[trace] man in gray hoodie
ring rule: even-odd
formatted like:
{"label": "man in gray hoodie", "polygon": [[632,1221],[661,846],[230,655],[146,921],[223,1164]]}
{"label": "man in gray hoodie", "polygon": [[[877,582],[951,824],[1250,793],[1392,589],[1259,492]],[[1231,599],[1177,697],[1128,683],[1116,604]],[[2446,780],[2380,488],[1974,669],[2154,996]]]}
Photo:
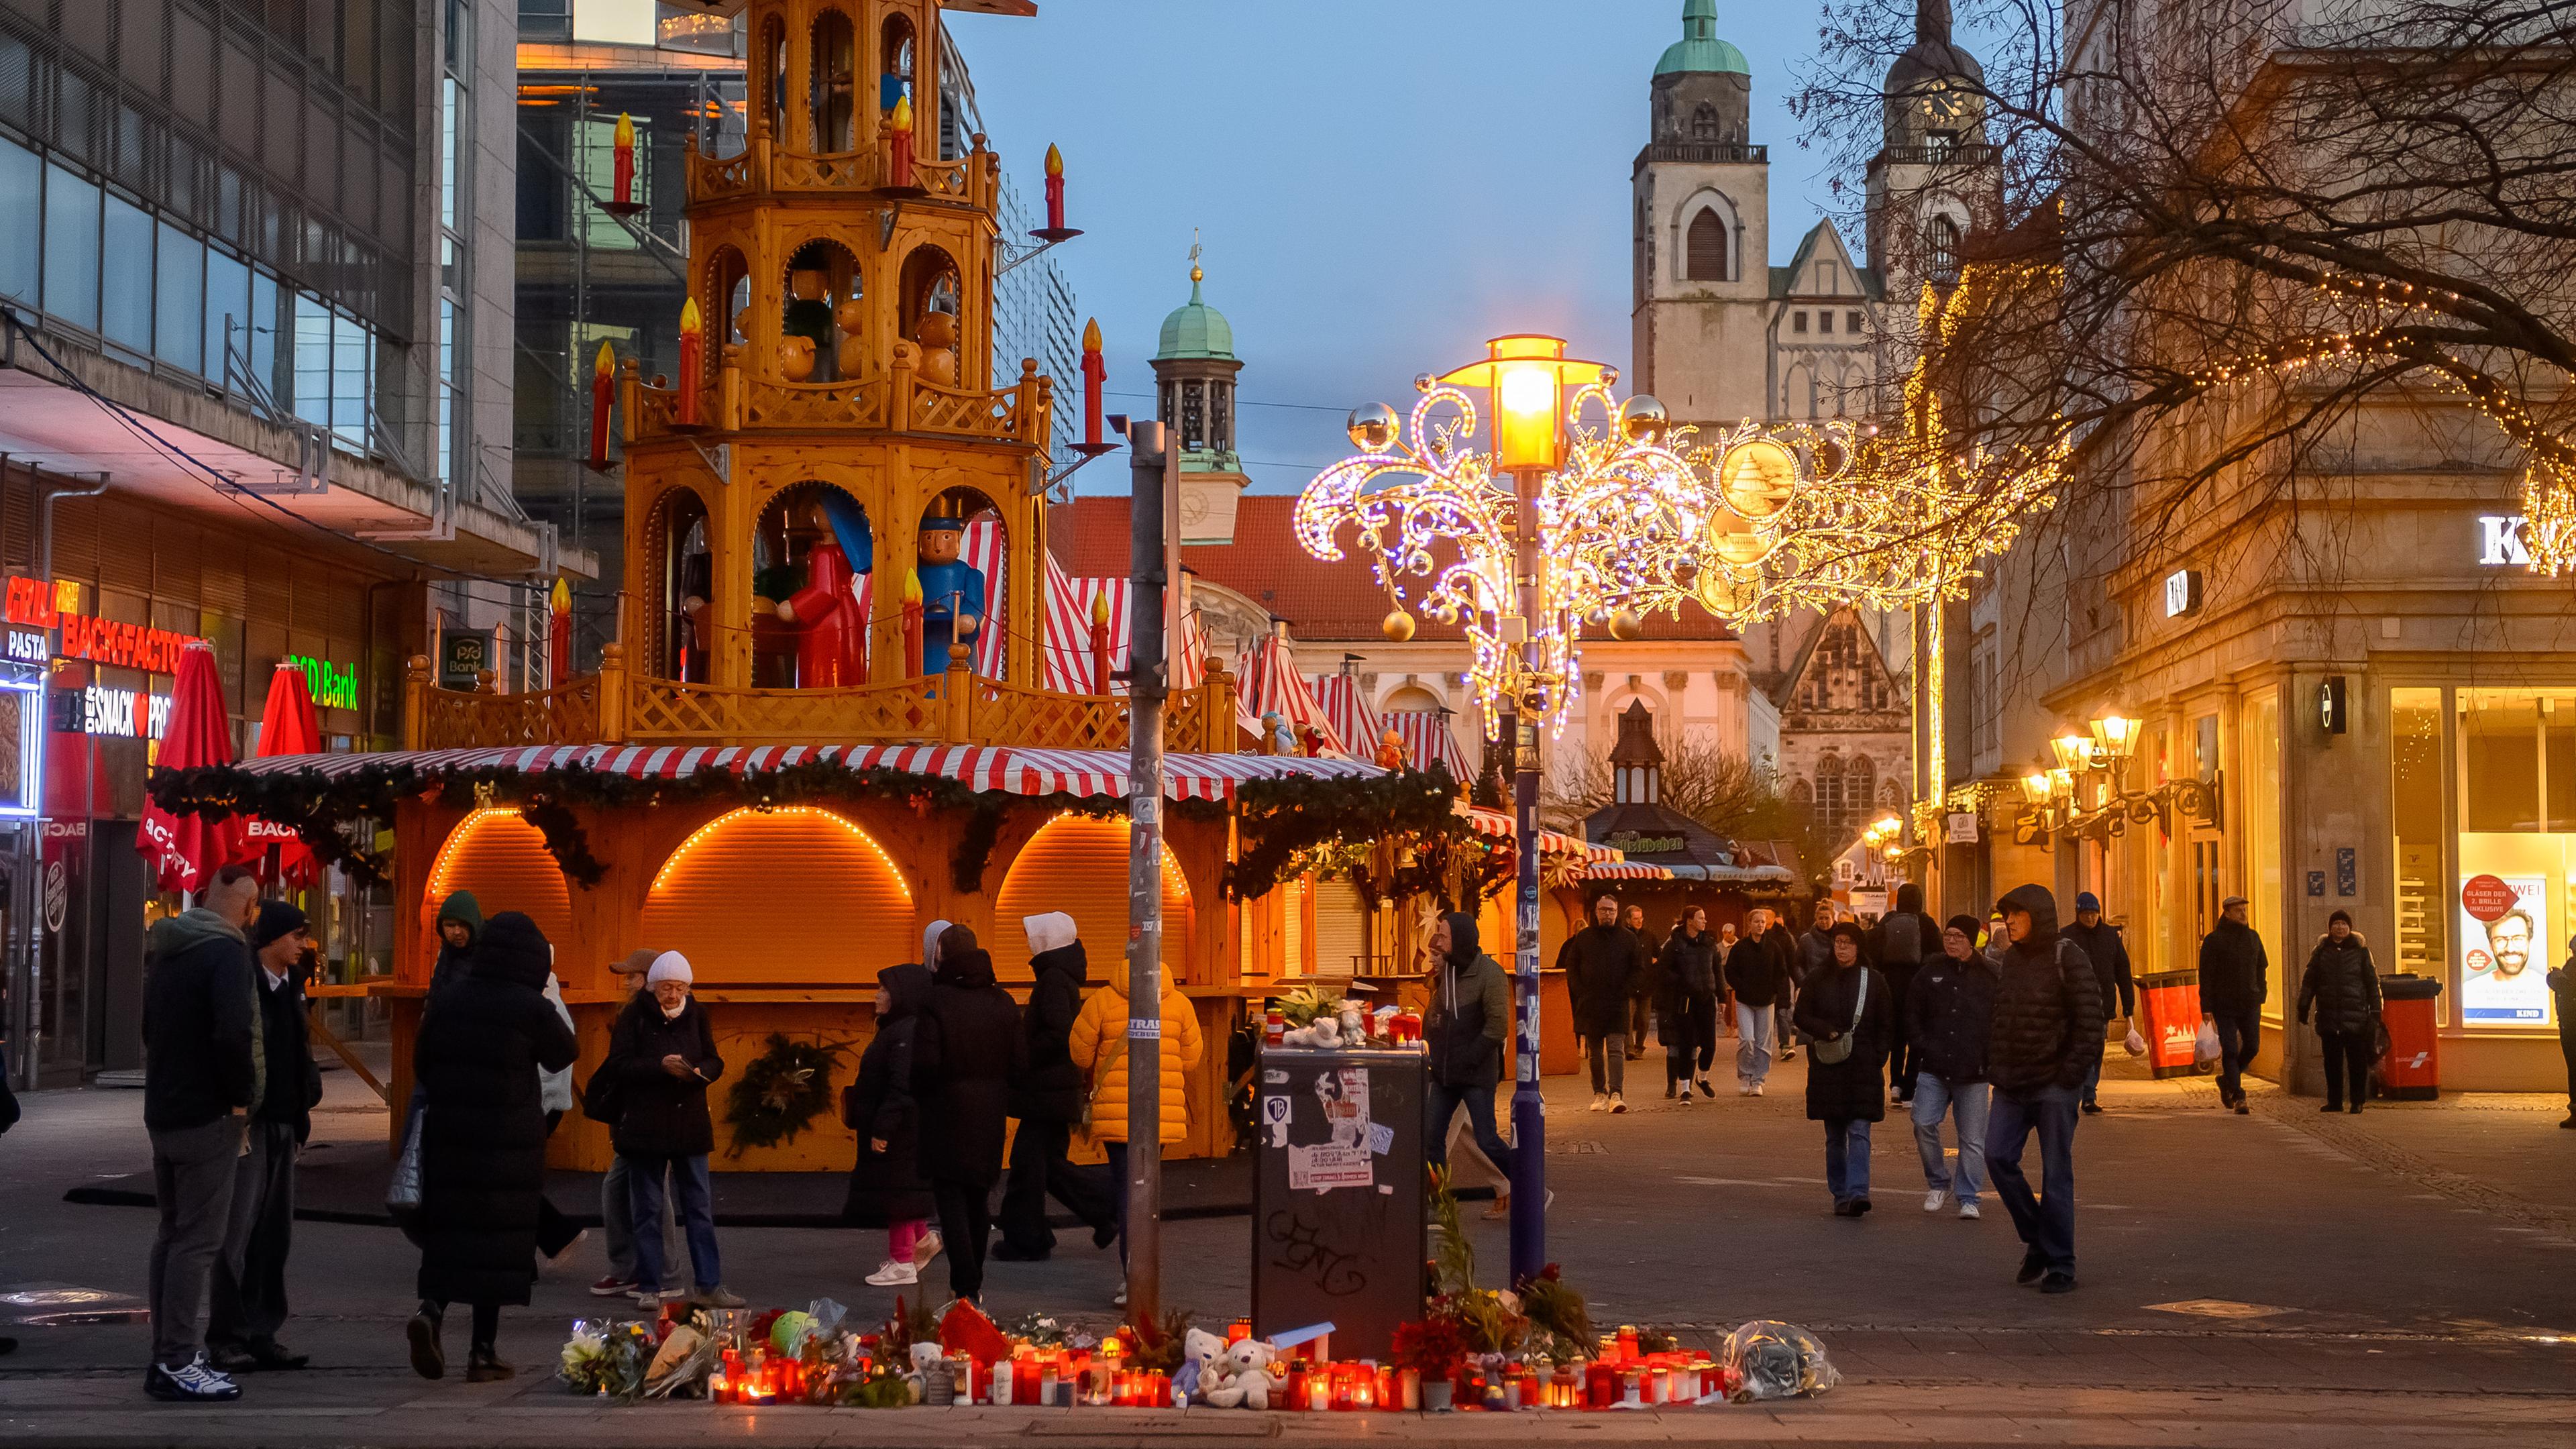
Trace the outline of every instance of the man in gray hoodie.
{"label": "man in gray hoodie", "polygon": [[246,929],[259,911],[258,880],[246,871],[226,870],[205,893],[199,905],[154,927],[147,941],[142,1031],[146,1055],[145,1120],[152,1146],[154,1182],[159,1221],[148,1270],[154,1353],[144,1383],[150,1397],[179,1402],[226,1401],[241,1396],[237,1384],[207,1364],[203,1333],[212,1273],[224,1246],[249,1110],[262,1101],[265,1087],[258,1012]]}

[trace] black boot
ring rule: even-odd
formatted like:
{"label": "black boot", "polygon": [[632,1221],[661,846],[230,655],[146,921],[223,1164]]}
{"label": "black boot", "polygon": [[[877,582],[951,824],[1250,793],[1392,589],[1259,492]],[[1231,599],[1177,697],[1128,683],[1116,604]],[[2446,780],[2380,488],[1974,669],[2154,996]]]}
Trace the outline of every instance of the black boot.
{"label": "black boot", "polygon": [[515,1377],[515,1368],[498,1360],[494,1346],[489,1343],[475,1343],[469,1346],[468,1366],[465,1377],[470,1384],[505,1380]]}
{"label": "black boot", "polygon": [[407,1325],[411,1364],[421,1377],[431,1380],[443,1379],[446,1363],[440,1339],[442,1306],[425,1299]]}

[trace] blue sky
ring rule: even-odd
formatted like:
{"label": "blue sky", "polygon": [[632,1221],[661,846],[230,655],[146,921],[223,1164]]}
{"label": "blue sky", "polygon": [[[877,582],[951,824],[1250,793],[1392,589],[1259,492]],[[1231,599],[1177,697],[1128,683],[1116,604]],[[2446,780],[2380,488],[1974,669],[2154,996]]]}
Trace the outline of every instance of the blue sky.
{"label": "blue sky", "polygon": [[[973,73],[985,123],[1013,178],[1034,205],[1050,141],[1067,156],[1069,222],[1087,233],[1060,250],[1084,313],[1098,318],[1109,345],[1111,409],[1151,416],[1147,388],[1161,318],[1185,300],[1192,228],[1203,230],[1207,299],[1231,320],[1244,367],[1238,441],[1258,490],[1290,492],[1346,450],[1342,415],[1360,401],[1407,402],[1412,376],[1469,360],[1487,336],[1531,329],[1568,336],[1577,354],[1629,366],[1629,167],[1645,137],[1649,76],[1663,48],[1680,36],[1681,0],[1042,0],[1034,21],[953,12],[948,21]],[[1804,150],[1784,105],[1794,66],[1813,49],[1818,18],[1813,0],[1758,6],[1722,2],[1719,33],[1743,50],[1753,68],[1753,140],[1771,146],[1774,261],[1781,261],[1829,200],[1819,153]],[[1125,488],[1114,457],[1079,480],[1096,490]]]}

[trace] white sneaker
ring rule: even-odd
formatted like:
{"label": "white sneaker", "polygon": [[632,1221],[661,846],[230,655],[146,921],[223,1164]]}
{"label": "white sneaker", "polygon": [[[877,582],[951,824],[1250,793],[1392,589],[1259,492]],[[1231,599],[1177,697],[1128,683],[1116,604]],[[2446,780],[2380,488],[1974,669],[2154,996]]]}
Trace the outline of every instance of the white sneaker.
{"label": "white sneaker", "polygon": [[1927,1191],[1922,1210],[1928,1214],[1939,1212],[1946,1202],[1948,1194],[1943,1190],[1935,1190]]}
{"label": "white sneaker", "polygon": [[630,1295],[636,1306],[650,1312],[658,1312],[666,1296],[675,1297],[682,1296],[676,1293],[666,1294],[664,1290],[656,1289],[639,1289]]}
{"label": "white sneaker", "polygon": [[1123,1286],[1113,1295],[1112,1306],[1123,1309],[1127,1307],[1129,1302],[1128,1290]]}
{"label": "white sneaker", "polygon": [[1738,1095],[1748,1097],[1756,1095],[1758,1089],[1752,1083],[1740,1083],[1738,1089]]}
{"label": "white sneaker", "polygon": [[1613,1093],[1610,1097],[1609,1111],[1614,1114],[1622,1114],[1627,1110],[1622,1093]]}
{"label": "white sneaker", "polygon": [[919,1281],[917,1268],[914,1263],[889,1259],[882,1263],[879,1269],[866,1277],[865,1281],[872,1286],[905,1286],[915,1284]]}
{"label": "white sneaker", "polygon": [[1957,1215],[1960,1219],[1973,1221],[1980,1220],[1981,1216],[1979,1205],[1975,1200],[1962,1200]]}
{"label": "white sneaker", "polygon": [[944,1240],[937,1231],[925,1231],[917,1238],[913,1256],[913,1263],[917,1268],[926,1266],[944,1250]]}
{"label": "white sneaker", "polygon": [[1609,1107],[1609,1099],[1607,1094],[1595,1093],[1588,1110],[1595,1112],[1607,1111]]}
{"label": "white sneaker", "polygon": [[1751,1095],[1758,1098],[1765,1095],[1765,1090],[1764,1085],[1760,1083],[1755,1083],[1751,1089]]}

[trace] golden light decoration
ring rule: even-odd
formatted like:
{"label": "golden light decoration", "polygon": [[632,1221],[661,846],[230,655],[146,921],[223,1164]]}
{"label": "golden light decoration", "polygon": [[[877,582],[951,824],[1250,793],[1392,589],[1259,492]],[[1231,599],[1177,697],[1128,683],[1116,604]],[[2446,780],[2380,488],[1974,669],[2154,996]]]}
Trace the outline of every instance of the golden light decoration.
{"label": "golden light decoration", "polygon": [[[1696,577],[1712,533],[1723,536],[1737,523],[1718,485],[1717,452],[1697,444],[1692,428],[1670,426],[1652,398],[1613,399],[1606,379],[1573,387],[1566,398],[1564,451],[1537,489],[1539,617],[1522,620],[1514,566],[1521,506],[1511,478],[1477,440],[1481,413],[1469,389],[1425,376],[1416,383],[1422,394],[1401,426],[1390,408],[1375,403],[1352,413],[1348,432],[1361,451],[1320,473],[1300,496],[1292,518],[1299,542],[1328,563],[1345,557],[1340,534],[1350,528],[1397,606],[1384,632],[1410,632],[1395,619],[1413,612],[1464,625],[1474,652],[1469,672],[1491,737],[1504,703],[1536,694],[1551,731],[1560,730],[1580,687],[1573,650],[1588,625],[1620,637],[1635,637],[1650,609],[1677,607]],[[1504,462],[1534,466],[1543,453],[1528,408],[1505,371],[1492,390],[1502,396]],[[1535,667],[1525,671],[1518,654],[1523,633],[1536,647]]]}

